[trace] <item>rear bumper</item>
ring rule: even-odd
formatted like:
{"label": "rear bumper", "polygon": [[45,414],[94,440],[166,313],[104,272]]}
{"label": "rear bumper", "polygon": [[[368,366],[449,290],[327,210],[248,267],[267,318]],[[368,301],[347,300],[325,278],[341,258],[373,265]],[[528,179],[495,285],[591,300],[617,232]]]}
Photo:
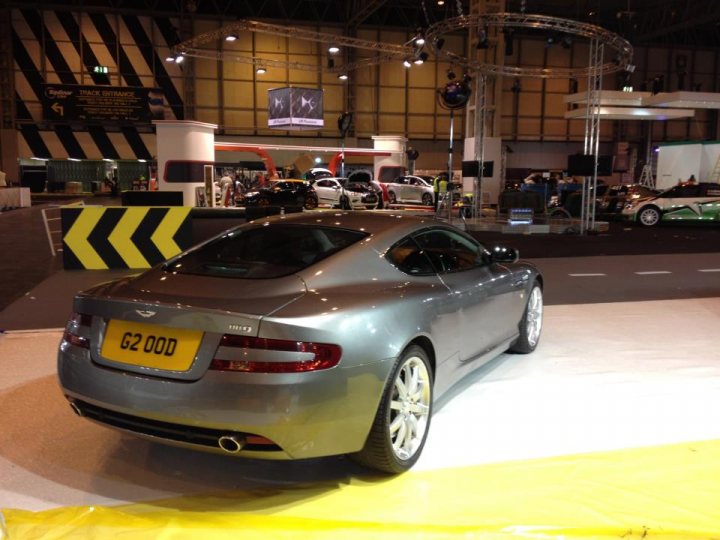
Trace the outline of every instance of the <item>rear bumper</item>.
{"label": "rear bumper", "polygon": [[[297,374],[269,374],[208,371],[197,381],[172,380],[103,367],[92,361],[88,351],[63,343],[58,354],[58,371],[61,387],[70,401],[78,400],[99,412],[85,416],[109,426],[165,443],[219,453],[223,453],[211,440],[215,435],[228,434],[254,435],[268,439],[277,446],[254,447],[250,446],[235,455],[271,459],[298,459],[350,453],[362,449],[372,424],[386,379],[395,359],[349,367],[338,366],[329,370]],[[168,434],[173,431],[188,432],[191,437],[175,437]],[[193,440],[193,433],[203,436]]]}

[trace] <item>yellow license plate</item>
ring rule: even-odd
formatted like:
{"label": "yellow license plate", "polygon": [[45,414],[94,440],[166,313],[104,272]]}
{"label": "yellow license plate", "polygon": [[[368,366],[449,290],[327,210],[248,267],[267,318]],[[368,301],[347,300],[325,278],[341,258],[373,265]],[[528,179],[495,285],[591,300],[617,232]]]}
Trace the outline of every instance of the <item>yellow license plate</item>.
{"label": "yellow license plate", "polygon": [[201,331],[168,327],[157,325],[116,320],[111,320],[108,324],[101,352],[102,356],[110,360],[132,365],[175,371],[187,371],[191,366],[200,344],[203,335]]}

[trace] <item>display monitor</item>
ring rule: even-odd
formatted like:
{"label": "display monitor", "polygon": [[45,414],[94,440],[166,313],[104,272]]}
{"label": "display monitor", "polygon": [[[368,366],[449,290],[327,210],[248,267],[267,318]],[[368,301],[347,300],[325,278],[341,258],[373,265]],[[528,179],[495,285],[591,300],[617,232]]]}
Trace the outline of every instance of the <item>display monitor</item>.
{"label": "display monitor", "polygon": [[[479,177],[479,160],[472,160],[470,161],[462,161],[462,177]],[[483,177],[492,177],[494,172],[494,161],[483,161]]]}
{"label": "display monitor", "polygon": [[[595,162],[595,155],[590,155],[575,154],[568,156],[568,174],[572,176],[591,176],[594,174]],[[599,155],[597,172],[598,176],[607,176],[612,175],[614,156],[610,155]]]}

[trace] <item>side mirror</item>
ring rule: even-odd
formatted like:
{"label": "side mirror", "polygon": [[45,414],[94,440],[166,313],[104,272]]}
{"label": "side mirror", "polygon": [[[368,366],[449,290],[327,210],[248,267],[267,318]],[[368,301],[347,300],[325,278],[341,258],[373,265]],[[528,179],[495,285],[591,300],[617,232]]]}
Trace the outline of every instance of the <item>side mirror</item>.
{"label": "side mirror", "polygon": [[519,258],[519,253],[517,249],[503,246],[496,246],[491,249],[490,254],[490,262],[495,263],[506,263],[504,264],[515,263]]}

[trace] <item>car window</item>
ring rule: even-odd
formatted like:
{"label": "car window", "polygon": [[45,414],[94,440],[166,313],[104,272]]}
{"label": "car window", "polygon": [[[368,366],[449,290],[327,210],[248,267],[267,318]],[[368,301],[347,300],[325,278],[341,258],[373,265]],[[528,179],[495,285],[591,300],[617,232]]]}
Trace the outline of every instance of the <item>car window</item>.
{"label": "car window", "polygon": [[316,186],[321,187],[331,187],[335,185],[332,181],[328,180],[320,180],[316,182]]}
{"label": "car window", "polygon": [[280,224],[271,225],[234,230],[168,263],[164,269],[168,272],[223,277],[251,279],[271,279],[295,273],[336,253],[359,241],[367,235],[365,232],[335,228]]}
{"label": "car window", "polygon": [[432,229],[417,234],[414,238],[418,244],[426,253],[439,273],[447,273],[468,270],[485,264],[482,254],[483,250],[474,240],[459,233],[448,229]]}
{"label": "car window", "polygon": [[436,271],[427,255],[413,239],[408,237],[399,242],[390,249],[386,257],[389,261],[401,271],[411,275],[431,275],[436,274]]}

